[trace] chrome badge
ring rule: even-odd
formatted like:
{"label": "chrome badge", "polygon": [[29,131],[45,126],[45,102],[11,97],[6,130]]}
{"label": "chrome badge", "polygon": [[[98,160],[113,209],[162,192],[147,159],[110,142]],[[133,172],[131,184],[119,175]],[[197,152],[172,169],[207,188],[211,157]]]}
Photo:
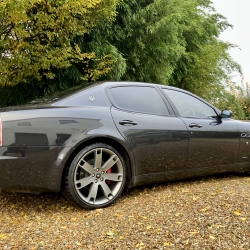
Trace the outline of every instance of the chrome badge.
{"label": "chrome badge", "polygon": [[89,96],[89,101],[94,102],[95,101],[95,97],[92,95]]}

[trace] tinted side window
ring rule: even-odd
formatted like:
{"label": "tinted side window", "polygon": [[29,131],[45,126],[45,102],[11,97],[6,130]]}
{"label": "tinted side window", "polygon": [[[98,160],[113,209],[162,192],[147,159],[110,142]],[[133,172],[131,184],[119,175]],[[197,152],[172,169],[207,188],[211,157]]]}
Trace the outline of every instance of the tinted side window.
{"label": "tinted side window", "polygon": [[213,116],[217,116],[213,108],[212,108],[203,102],[192,96],[188,94],[178,91],[166,89],[162,89],[167,95],[173,103],[181,116],[188,117],[204,118],[208,118]]}
{"label": "tinted side window", "polygon": [[164,102],[154,87],[143,87],[129,86],[127,87],[115,87],[110,89],[110,92],[113,99],[116,105],[123,109],[140,112],[147,113],[165,115],[169,115],[168,109],[167,108]]}
{"label": "tinted side window", "polygon": [[110,102],[106,94],[105,90],[99,88],[99,86],[95,87],[93,87],[85,90],[69,97],[65,99],[54,104],[54,105],[63,106],[111,106]]}

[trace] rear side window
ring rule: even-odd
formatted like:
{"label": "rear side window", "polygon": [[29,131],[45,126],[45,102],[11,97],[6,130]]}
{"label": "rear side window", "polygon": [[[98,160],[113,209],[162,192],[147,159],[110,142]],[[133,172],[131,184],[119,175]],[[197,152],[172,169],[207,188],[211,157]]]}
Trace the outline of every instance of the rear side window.
{"label": "rear side window", "polygon": [[97,106],[110,107],[111,105],[109,100],[106,94],[105,90],[104,90],[98,86],[97,87],[93,87],[85,90],[69,97],[60,101],[59,101],[52,105],[55,106]]}
{"label": "rear side window", "polygon": [[123,109],[139,112],[146,113],[164,115],[169,115],[169,112],[163,100],[154,87],[142,87],[132,86],[128,86],[126,87],[115,87],[110,89],[110,91],[112,98],[116,105],[117,106]]}

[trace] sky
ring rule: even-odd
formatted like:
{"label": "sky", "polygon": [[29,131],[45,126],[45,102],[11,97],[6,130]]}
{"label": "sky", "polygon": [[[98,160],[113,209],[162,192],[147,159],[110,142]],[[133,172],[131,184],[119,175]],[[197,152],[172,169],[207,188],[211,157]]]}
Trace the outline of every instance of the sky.
{"label": "sky", "polygon": [[[244,81],[250,83],[250,13],[249,15],[250,7],[250,0],[212,0],[217,13],[221,14],[227,18],[228,22],[234,26],[233,29],[229,28],[221,34],[220,38],[221,40],[230,42],[230,43],[238,45],[240,49],[231,49],[229,52],[233,59],[241,65],[243,72],[244,77]],[[235,75],[234,79],[236,82],[240,82],[240,77]]]}

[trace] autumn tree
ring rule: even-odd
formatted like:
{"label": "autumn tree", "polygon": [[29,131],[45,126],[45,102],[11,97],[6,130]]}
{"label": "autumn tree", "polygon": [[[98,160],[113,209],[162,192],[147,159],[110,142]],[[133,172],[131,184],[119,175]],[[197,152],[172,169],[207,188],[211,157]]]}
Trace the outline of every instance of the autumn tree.
{"label": "autumn tree", "polygon": [[82,67],[81,72],[81,78],[96,80],[102,75],[108,72],[112,63],[112,58],[106,54],[99,58],[92,51],[84,53],[74,41],[75,36],[81,36],[89,32],[97,25],[101,25],[113,19],[115,15],[115,8],[118,0],[49,0],[2,0],[0,3],[0,85],[4,86],[33,81],[39,81],[53,79],[55,76],[56,69],[66,69],[75,63],[80,63]]}

